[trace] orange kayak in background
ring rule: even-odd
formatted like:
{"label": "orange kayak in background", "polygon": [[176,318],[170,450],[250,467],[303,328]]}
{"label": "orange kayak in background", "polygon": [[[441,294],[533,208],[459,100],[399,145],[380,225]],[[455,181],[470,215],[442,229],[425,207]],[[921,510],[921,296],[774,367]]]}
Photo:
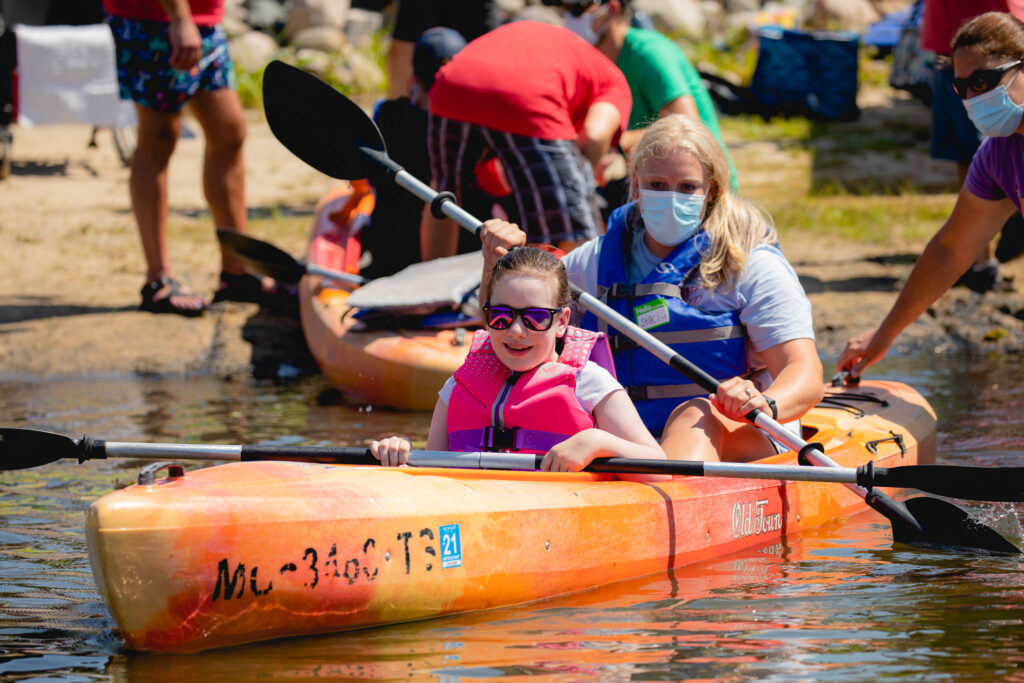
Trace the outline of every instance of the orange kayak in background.
{"label": "orange kayak in background", "polygon": [[[329,465],[277,462],[243,462],[201,469],[112,492],[90,506],[86,526],[89,557],[96,583],[129,648],[148,651],[187,652],[277,638],[347,630],[518,604],[563,595],[659,572],[733,552],[780,543],[787,535],[867,508],[858,495],[839,484],[681,476],[657,483],[626,482],[607,474]],[[922,396],[900,383],[873,381],[848,389],[827,389],[825,401],[804,417],[804,439],[822,442],[826,453],[842,467],[855,467],[871,460],[884,467],[931,462],[935,446],[935,415]],[[761,461],[772,464],[797,464],[790,451]]]}
{"label": "orange kayak in background", "polygon": [[[349,315],[354,310],[347,305],[348,291],[319,276],[305,276],[299,286],[301,320],[307,343],[322,372],[351,401],[404,410],[432,411],[437,399],[437,393],[445,381],[462,363],[466,356],[471,335],[463,329],[424,330],[409,329],[395,330],[380,329],[360,330],[358,322]],[[372,212],[373,198],[367,181],[335,182],[317,205],[306,261],[337,271],[357,273],[360,251],[358,240],[353,235],[359,223]]]}

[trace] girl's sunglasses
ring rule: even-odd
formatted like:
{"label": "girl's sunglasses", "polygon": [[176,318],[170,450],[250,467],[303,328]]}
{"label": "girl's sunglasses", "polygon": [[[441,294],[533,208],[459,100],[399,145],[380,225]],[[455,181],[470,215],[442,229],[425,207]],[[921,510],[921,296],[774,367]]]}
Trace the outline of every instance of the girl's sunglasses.
{"label": "girl's sunglasses", "polygon": [[953,89],[959,97],[965,100],[969,89],[979,94],[983,93],[995,87],[999,82],[1005,72],[1021,64],[1023,60],[1016,60],[988,70],[977,70],[965,78],[953,78]]}
{"label": "girl's sunglasses", "polygon": [[528,330],[540,332],[550,329],[556,315],[562,310],[558,308],[530,307],[526,308],[516,308],[505,306],[493,306],[487,303],[483,308],[485,322],[488,327],[498,330],[508,329],[514,322],[517,316],[521,317],[525,326]]}

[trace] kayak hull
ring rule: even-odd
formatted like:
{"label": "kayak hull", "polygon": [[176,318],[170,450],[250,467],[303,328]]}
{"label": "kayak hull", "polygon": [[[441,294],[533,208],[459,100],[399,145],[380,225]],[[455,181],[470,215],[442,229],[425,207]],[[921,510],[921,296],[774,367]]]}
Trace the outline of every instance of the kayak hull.
{"label": "kayak hull", "polygon": [[[611,475],[342,466],[256,461],[212,467],[107,494],[89,508],[86,527],[90,561],[96,582],[130,649],[187,652],[275,638],[340,631],[523,603],[610,584],[756,546],[777,544],[788,534],[865,508],[862,499],[843,485],[715,478],[678,477],[655,483],[620,482]],[[886,401],[886,405],[845,399],[851,392],[838,391],[841,407],[818,406],[804,421],[806,429],[841,466],[857,466],[873,458],[882,467],[928,462],[934,452],[935,417],[925,400],[903,384],[871,382],[854,392]],[[794,463],[794,454],[786,452],[764,462]]]}
{"label": "kayak hull", "polygon": [[[359,330],[357,322],[349,314],[352,310],[347,304],[348,292],[320,276],[305,276],[299,284],[301,322],[308,346],[326,378],[350,400],[382,407],[422,411],[433,410],[439,390],[449,376],[461,365],[468,351],[469,335],[463,330]],[[307,262],[335,271],[358,272],[358,244],[350,236],[358,222],[372,210],[372,196],[365,190],[340,182],[333,185],[318,204],[307,254]]]}

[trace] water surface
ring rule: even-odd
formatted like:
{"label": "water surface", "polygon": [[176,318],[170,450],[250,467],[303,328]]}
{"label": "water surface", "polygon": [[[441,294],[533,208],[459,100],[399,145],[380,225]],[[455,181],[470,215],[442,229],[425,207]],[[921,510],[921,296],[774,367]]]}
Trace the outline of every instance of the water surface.
{"label": "water surface", "polygon": [[[113,460],[80,465],[70,460],[18,472],[0,473],[0,677],[5,680],[118,681],[244,680],[287,677],[320,678],[457,680],[544,678],[564,680],[706,680],[853,681],[900,677],[934,680],[1024,680],[1024,562],[1015,557],[977,555],[892,545],[887,524],[870,511],[749,551],[638,580],[533,605],[337,635],[278,641],[185,656],[151,655],[125,652],[89,573],[83,530],[84,511],[99,495],[136,481],[137,465]],[[430,415],[361,409],[340,403],[319,377],[286,386],[195,378],[121,381],[92,380],[0,383],[2,424],[113,440],[207,443],[364,444],[367,439],[396,432],[424,439]],[[940,418],[939,462],[1024,466],[1024,373],[1012,359],[886,361],[871,376],[908,382],[928,397]],[[967,504],[976,515],[1018,537],[1017,511],[1009,504]]]}

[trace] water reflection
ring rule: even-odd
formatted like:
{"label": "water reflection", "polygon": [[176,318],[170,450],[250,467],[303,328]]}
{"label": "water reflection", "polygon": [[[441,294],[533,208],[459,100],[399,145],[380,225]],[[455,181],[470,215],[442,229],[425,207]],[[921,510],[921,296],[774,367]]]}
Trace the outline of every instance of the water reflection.
{"label": "water reflection", "polygon": [[[548,676],[568,680],[787,680],[859,681],[889,677],[1024,680],[1024,583],[1020,558],[962,554],[892,546],[887,525],[869,512],[764,547],[652,577],[527,606],[357,632],[268,643],[186,656],[159,656],[122,652],[114,626],[99,598],[89,572],[82,525],[87,504],[114,488],[133,482],[139,468],[131,461],[63,462],[0,476],[0,679],[157,681],[244,680],[265,677],[454,680]],[[382,434],[403,433],[425,440],[430,415],[363,409],[339,403],[319,377],[288,386],[194,378],[169,380],[32,382],[0,384],[0,415],[4,424],[114,440],[208,443],[362,444]],[[872,376],[909,382],[928,397],[940,418],[939,462],[1024,465],[1024,436],[1017,427],[1024,398],[1024,373],[1013,360],[929,359],[880,363]],[[1014,505],[968,505],[1011,537],[1021,537]]]}

